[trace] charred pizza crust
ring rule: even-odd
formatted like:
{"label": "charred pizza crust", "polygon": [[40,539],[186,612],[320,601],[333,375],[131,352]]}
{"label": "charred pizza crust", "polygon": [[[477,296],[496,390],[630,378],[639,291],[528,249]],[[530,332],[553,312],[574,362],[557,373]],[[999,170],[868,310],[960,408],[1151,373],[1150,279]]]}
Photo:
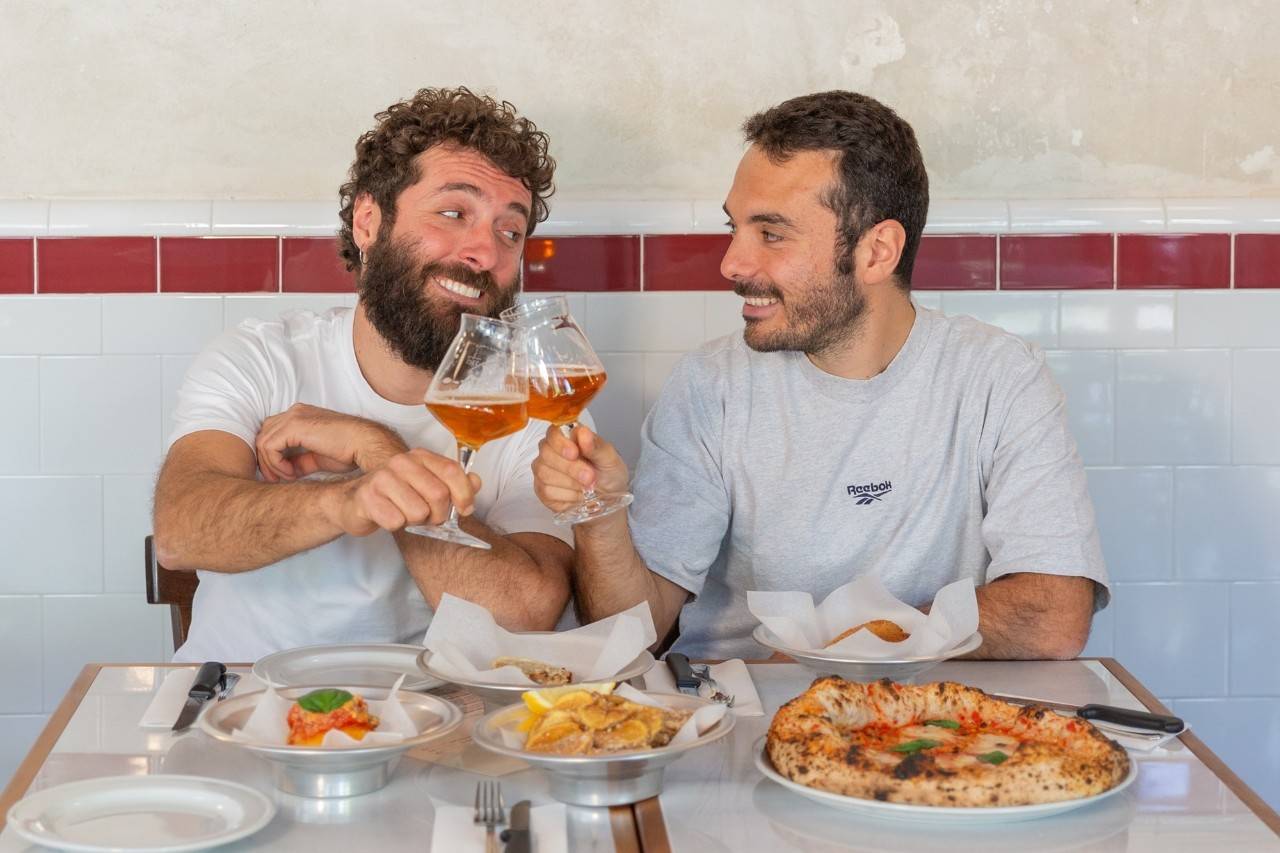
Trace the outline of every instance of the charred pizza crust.
{"label": "charred pizza crust", "polygon": [[[831,676],[817,679],[807,691],[781,707],[772,721],[766,743],[767,754],[779,773],[800,784],[843,795],[897,803],[938,806],[991,807],[1045,803],[1081,798],[1104,792],[1121,782],[1130,770],[1126,750],[1097,731],[1088,721],[1061,716],[1042,706],[1019,706],[990,698],[980,690],[951,682],[911,686],[885,680],[865,685]],[[898,736],[909,742],[926,720],[961,720],[963,732],[929,729],[931,739],[965,736],[981,750],[990,747],[1008,754],[1000,764],[985,763],[970,751],[924,749],[903,753],[868,746],[858,733],[876,726],[905,733]]]}

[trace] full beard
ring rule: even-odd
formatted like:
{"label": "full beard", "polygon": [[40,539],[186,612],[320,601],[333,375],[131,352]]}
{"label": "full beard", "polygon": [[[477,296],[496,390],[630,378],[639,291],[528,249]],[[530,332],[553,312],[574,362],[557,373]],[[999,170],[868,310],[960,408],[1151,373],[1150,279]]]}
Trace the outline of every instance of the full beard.
{"label": "full beard", "polygon": [[[359,298],[372,325],[393,352],[408,365],[433,372],[443,359],[459,328],[462,313],[474,313],[494,317],[514,303],[516,295],[515,279],[501,287],[489,272],[477,272],[463,265],[440,262],[419,263],[409,245],[384,239],[376,241],[369,249],[359,286]],[[471,310],[431,292],[431,282],[436,279],[448,279],[482,291],[482,303]]]}
{"label": "full beard", "polygon": [[855,335],[866,311],[866,299],[853,273],[833,272],[825,284],[812,283],[807,289],[807,299],[788,302],[772,283],[765,281],[739,281],[734,289],[738,296],[774,298],[778,300],[785,323],[781,329],[766,332],[763,320],[749,319],[745,320],[744,339],[748,346],[759,352],[798,351],[811,356],[819,356],[845,344]]}

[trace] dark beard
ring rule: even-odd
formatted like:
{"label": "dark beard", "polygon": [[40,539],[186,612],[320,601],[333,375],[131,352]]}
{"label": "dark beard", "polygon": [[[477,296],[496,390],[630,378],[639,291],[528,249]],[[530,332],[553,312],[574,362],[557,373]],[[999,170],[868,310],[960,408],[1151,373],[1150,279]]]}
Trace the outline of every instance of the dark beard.
{"label": "dark beard", "polygon": [[770,297],[778,299],[783,309],[787,327],[769,334],[754,329],[760,321],[747,318],[744,333],[745,343],[758,352],[799,351],[809,355],[821,355],[847,342],[856,331],[866,310],[866,300],[852,273],[844,273],[834,270],[824,285],[811,285],[803,301],[786,302],[776,287],[766,281],[741,281],[735,284],[734,292],[743,297]]}
{"label": "dark beard", "polygon": [[380,239],[369,248],[359,286],[360,300],[373,327],[396,355],[409,365],[433,372],[443,359],[460,326],[460,317],[467,309],[443,298],[433,298],[428,291],[428,282],[435,278],[446,278],[482,291],[482,302],[471,312],[493,317],[514,303],[516,294],[513,280],[506,288],[500,287],[489,272],[476,272],[463,265],[437,262],[423,264],[417,261],[411,248],[402,242]]}

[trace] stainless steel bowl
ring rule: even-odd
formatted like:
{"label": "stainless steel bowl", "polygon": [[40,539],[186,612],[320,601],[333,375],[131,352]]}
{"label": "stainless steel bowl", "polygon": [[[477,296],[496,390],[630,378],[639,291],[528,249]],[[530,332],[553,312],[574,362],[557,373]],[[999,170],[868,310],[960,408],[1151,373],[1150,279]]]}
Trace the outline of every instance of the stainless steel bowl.
{"label": "stainless steel bowl", "polygon": [[757,625],[752,634],[755,641],[773,650],[792,657],[797,663],[819,675],[836,675],[853,681],[870,682],[885,678],[900,682],[907,683],[945,660],[965,654],[978,648],[982,642],[981,634],[976,632],[957,647],[942,655],[893,659],[856,659],[836,654],[814,650],[799,650],[787,647],[764,625]]}
{"label": "stainless steel bowl", "polygon": [[[215,739],[243,749],[268,761],[272,766],[275,784],[284,792],[301,796],[323,798],[356,796],[378,790],[387,784],[404,752],[450,733],[463,722],[463,712],[452,703],[433,695],[400,690],[396,696],[419,730],[418,735],[393,744],[334,749],[253,743],[233,739],[232,733],[243,726],[265,691],[237,695],[212,705],[199,719],[200,729]],[[348,686],[342,688],[360,693],[367,699],[381,700],[387,697],[387,689],[352,688]],[[276,692],[286,700],[295,700],[315,687],[282,688]]]}
{"label": "stainless steel bowl", "polygon": [[[514,685],[462,680],[434,669],[430,666],[431,650],[425,650],[418,656],[418,666],[429,676],[461,687],[481,698],[487,709],[494,709],[506,706],[518,701],[522,693],[530,690],[537,689],[538,685]],[[624,682],[642,675],[655,665],[655,657],[646,649],[629,664],[616,674],[607,678],[593,680],[593,683],[604,681]],[[571,683],[587,683],[581,681]]]}
{"label": "stainless steel bowl", "polygon": [[[592,756],[563,756],[532,752],[507,745],[499,730],[502,724],[525,710],[522,703],[489,713],[476,722],[471,736],[477,745],[499,754],[520,759],[548,774],[551,796],[568,804],[588,806],[608,806],[632,803],[659,795],[665,767],[691,750],[707,745],[727,735],[734,728],[735,716],[727,711],[723,718],[694,741],[673,746]],[[707,700],[682,694],[647,694],[671,708],[691,710],[714,704]]]}

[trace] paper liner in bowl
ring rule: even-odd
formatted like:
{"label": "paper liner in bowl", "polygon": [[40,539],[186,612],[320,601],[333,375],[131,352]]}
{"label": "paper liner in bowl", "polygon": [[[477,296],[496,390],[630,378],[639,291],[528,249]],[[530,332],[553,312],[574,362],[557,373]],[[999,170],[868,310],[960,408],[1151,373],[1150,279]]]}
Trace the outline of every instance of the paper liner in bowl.
{"label": "paper liner in bowl", "polygon": [[658,795],[662,790],[663,771],[667,765],[691,750],[708,745],[722,738],[733,729],[736,718],[722,705],[684,694],[641,694],[651,704],[698,713],[707,708],[716,719],[705,729],[688,738],[677,737],[666,747],[625,751],[600,755],[556,755],[528,751],[512,744],[504,734],[524,718],[527,710],[523,704],[508,706],[489,713],[476,722],[472,735],[474,742],[483,748],[505,756],[517,758],[548,774],[551,795],[556,799],[573,805],[606,806],[629,804]]}
{"label": "paper liner in bowl", "polygon": [[[419,655],[418,666],[425,674],[465,689],[481,698],[489,709],[499,708],[519,701],[522,693],[539,687],[535,684],[501,684],[460,678],[433,669],[431,665],[432,650],[425,650]],[[650,652],[645,650],[620,671],[611,676],[589,682],[580,679],[569,682],[573,684],[594,683],[605,681],[624,682],[642,675],[655,665],[656,660]]]}
{"label": "paper liner in bowl", "polygon": [[789,648],[784,645],[764,625],[757,625],[751,636],[758,643],[793,658],[797,663],[819,675],[836,675],[853,681],[868,682],[886,678],[902,683],[911,683],[913,679],[944,661],[976,650],[982,643],[982,634],[975,632],[958,645],[937,655],[896,659],[859,659],[830,652]]}
{"label": "paper liner in bowl", "polygon": [[240,694],[212,705],[199,717],[199,726],[209,736],[263,758],[272,765],[275,785],[287,793],[310,797],[338,797],[359,795],[379,789],[389,781],[402,753],[448,734],[462,724],[464,714],[456,705],[437,696],[400,690],[393,694],[386,690],[340,686],[338,688],[363,695],[371,704],[394,695],[404,716],[418,733],[394,740],[384,739],[367,743],[360,741],[339,748],[290,746],[274,738],[247,739],[238,735],[262,700],[270,701],[273,693],[289,703],[317,688],[311,687],[288,688]]}

